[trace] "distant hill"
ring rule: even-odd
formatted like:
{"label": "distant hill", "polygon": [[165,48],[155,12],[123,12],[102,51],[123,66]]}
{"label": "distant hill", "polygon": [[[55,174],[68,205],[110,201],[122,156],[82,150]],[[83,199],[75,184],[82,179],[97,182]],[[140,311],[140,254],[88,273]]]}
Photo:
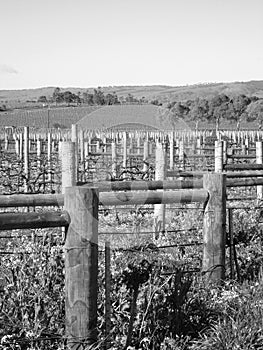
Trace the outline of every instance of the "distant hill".
{"label": "distant hill", "polygon": [[[145,97],[148,100],[152,100],[157,99],[161,102],[181,101],[192,100],[198,97],[202,98],[211,97],[220,94],[225,94],[229,96],[233,96],[243,94],[247,96],[256,96],[263,99],[263,81],[250,81],[248,82],[218,83],[202,84],[182,86],[167,86],[163,85],[145,86],[116,86],[102,87],[103,93],[110,93],[115,92],[120,97],[125,97],[130,94],[137,98]],[[42,87],[44,88],[17,90],[0,90],[0,103],[7,103],[13,106],[17,106],[25,104],[28,101],[36,101],[41,96],[51,97],[55,88],[56,87]],[[76,94],[79,92],[82,93],[86,91],[93,92],[93,88],[89,87],[85,88],[70,87],[68,88],[61,88],[61,92],[68,90]]]}

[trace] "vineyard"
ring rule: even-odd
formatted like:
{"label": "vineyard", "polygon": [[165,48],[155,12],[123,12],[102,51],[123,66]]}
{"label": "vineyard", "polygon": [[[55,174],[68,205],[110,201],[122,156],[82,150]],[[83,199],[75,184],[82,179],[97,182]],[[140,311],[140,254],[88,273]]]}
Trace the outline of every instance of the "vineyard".
{"label": "vineyard", "polygon": [[0,349],[174,349],[263,349],[262,316],[262,263],[263,257],[261,235],[263,220],[263,132],[252,130],[241,131],[229,130],[182,130],[178,131],[97,129],[89,130],[78,115],[79,125],[74,124],[71,129],[52,130],[23,127],[2,129],[0,137],[1,150],[0,215],[0,309]]}

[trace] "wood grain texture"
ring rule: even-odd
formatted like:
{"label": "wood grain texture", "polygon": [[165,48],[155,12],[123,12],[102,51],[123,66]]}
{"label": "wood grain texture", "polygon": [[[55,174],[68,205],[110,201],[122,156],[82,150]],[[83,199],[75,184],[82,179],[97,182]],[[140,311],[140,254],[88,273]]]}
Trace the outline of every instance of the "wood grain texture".
{"label": "wood grain texture", "polygon": [[225,255],[226,233],[226,176],[219,173],[207,174],[203,176],[203,183],[204,189],[208,191],[209,197],[205,207],[203,223],[203,240],[204,244],[203,253],[203,270],[207,275],[208,279],[214,281],[220,281],[224,279],[225,273]]}
{"label": "wood grain texture", "polygon": [[70,215],[71,222],[68,228],[65,249],[65,272],[66,308],[66,335],[68,339],[68,345],[71,350],[76,350],[81,343],[86,346],[95,343],[97,339],[97,321],[98,257],[98,194],[97,190],[90,188],[73,187],[65,189],[65,208]]}

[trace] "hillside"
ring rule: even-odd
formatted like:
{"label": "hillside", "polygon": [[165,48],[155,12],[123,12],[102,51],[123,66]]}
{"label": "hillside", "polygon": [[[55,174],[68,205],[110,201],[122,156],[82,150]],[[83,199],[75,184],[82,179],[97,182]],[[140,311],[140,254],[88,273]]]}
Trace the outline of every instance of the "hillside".
{"label": "hillside", "polygon": [[[225,94],[229,96],[233,96],[243,94],[249,96],[255,96],[263,98],[263,81],[251,81],[247,82],[217,83],[192,85],[186,86],[166,86],[162,85],[148,86],[118,86],[102,87],[102,89],[105,94],[115,92],[120,97],[125,97],[130,94],[137,98],[141,98],[144,97],[149,100],[157,99],[162,102],[193,100],[198,97],[202,98],[211,97],[220,94]],[[40,96],[44,95],[48,97],[52,95],[55,87],[42,87],[44,88],[17,90],[0,90],[0,103],[6,103],[18,107],[28,101],[37,100]],[[77,94],[78,92],[82,93],[86,91],[93,92],[93,88],[74,88],[68,87],[70,88],[61,88],[61,91],[69,90],[73,93]]]}
{"label": "hillside", "polygon": [[[107,106],[94,110],[88,115],[79,120],[77,123],[82,129],[114,129],[115,127],[119,130],[121,129],[125,130],[131,128],[142,129],[169,130],[173,129],[173,125],[168,118],[161,118],[161,112],[160,107],[148,104],[150,105],[119,105]],[[178,120],[176,124],[177,130],[183,130],[190,129],[190,126],[182,120]]]}

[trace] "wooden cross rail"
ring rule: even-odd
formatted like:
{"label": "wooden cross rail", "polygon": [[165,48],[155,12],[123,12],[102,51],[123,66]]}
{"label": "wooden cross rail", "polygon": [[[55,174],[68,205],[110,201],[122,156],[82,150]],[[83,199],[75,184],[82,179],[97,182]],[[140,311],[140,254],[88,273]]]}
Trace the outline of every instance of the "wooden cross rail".
{"label": "wooden cross rail", "polygon": [[244,178],[248,177],[250,178],[259,177],[263,177],[263,171],[256,171],[258,170],[252,171],[254,170],[250,171],[249,170],[247,171],[238,171],[233,172],[229,171],[228,172],[224,172],[222,173],[226,174],[227,178]]}
{"label": "wooden cross rail", "polygon": [[[248,170],[244,171],[223,171],[222,174],[224,174],[229,178],[234,178],[253,177],[263,177],[263,169],[257,170],[250,170],[250,167]],[[193,178],[200,178],[204,176],[202,175],[209,173],[208,171],[195,171],[191,172],[183,171],[167,171],[166,176],[167,177],[181,177],[188,178],[186,177]],[[248,166],[250,166],[249,163]]]}
{"label": "wooden cross rail", "polygon": [[227,179],[226,183],[227,187],[241,187],[256,186],[263,185],[263,178],[246,178],[242,179]]}
{"label": "wooden cross rail", "polygon": [[[131,204],[131,205],[138,204],[147,204],[170,203],[178,203],[182,202],[187,203],[196,202],[205,202],[207,198],[207,192],[202,189],[192,189],[186,190],[161,192],[151,191],[144,191],[114,192],[101,192],[99,196],[99,204],[105,206]],[[40,206],[59,206],[64,204],[64,198],[63,194],[57,195],[50,194],[46,195],[32,195],[28,194],[24,195],[0,195],[0,207],[18,207],[33,206],[31,207]],[[86,189],[91,187],[80,187]]]}
{"label": "wooden cross rail", "polygon": [[256,157],[256,155],[254,154],[247,155],[239,154],[234,154],[230,155],[227,155],[227,158],[236,159],[255,159]]}
{"label": "wooden cross rail", "polygon": [[0,230],[26,229],[46,228],[63,227],[68,226],[70,222],[69,214],[65,211],[62,212],[50,211],[51,212],[39,213],[34,212],[30,213],[0,213]]}
{"label": "wooden cross rail", "polygon": [[224,170],[263,170],[263,164],[227,164],[224,166]]}
{"label": "wooden cross rail", "polygon": [[79,183],[78,185],[87,186],[91,186],[98,187],[100,192],[119,191],[128,191],[132,190],[136,191],[141,190],[146,190],[169,189],[185,189],[202,188],[202,180],[196,179],[191,179],[187,180],[175,180],[173,181],[169,180],[160,181],[162,180],[148,181],[119,181],[107,182],[109,181],[90,183],[82,183],[84,184]]}

